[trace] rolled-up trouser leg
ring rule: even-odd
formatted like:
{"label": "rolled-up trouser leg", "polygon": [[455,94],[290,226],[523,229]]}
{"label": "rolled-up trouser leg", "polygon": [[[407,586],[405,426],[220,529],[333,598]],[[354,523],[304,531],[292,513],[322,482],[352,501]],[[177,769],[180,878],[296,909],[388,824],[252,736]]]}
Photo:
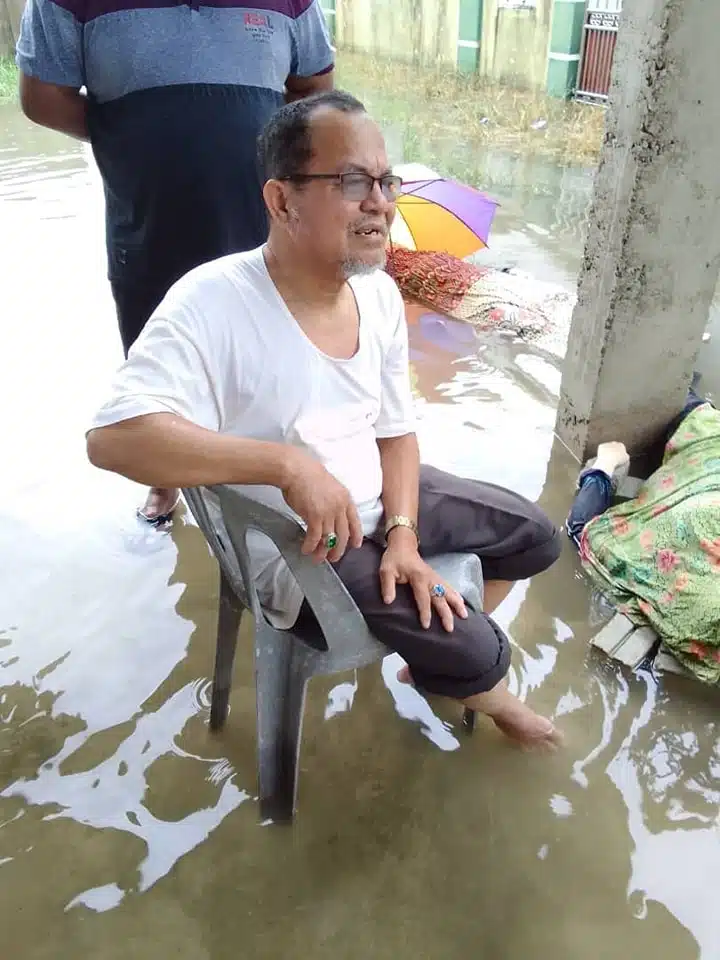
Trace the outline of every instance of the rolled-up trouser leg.
{"label": "rolled-up trouser leg", "polygon": [[379,567],[383,549],[375,543],[366,540],[360,549],[350,551],[336,566],[336,570],[362,613],[373,635],[407,662],[416,685],[429,693],[462,700],[495,687],[508,671],[511,657],[509,639],[490,618],[480,611],[470,611],[467,620],[456,618],[453,633],[446,632],[438,617],[434,614],[429,630],[420,625],[418,609],[412,590],[409,585],[398,585],[396,600],[391,606],[384,603],[380,590]]}
{"label": "rolled-up trouser leg", "polygon": [[[335,567],[377,639],[402,656],[410,667],[415,683],[428,692],[463,700],[491,689],[508,673],[511,653],[509,639],[491,618],[480,611],[470,611],[467,620],[456,618],[453,633],[446,632],[435,613],[429,629],[422,628],[413,592],[408,585],[397,585],[397,600],[389,607],[382,600],[379,577],[383,547],[378,543],[366,540],[359,550],[350,550]],[[523,580],[549,568],[559,555],[562,543],[558,531],[541,509],[518,494],[495,485],[461,478],[423,465],[420,478],[419,521],[421,553],[431,562],[433,556],[448,553],[474,553],[482,560],[484,580]]]}

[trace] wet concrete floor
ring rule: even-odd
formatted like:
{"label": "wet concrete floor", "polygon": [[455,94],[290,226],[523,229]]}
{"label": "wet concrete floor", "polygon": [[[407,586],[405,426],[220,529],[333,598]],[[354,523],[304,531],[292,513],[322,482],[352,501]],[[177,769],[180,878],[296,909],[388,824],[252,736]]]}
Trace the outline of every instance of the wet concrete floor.
{"label": "wet concrete floor", "polygon": [[[198,531],[184,515],[166,535],[143,530],[133,516],[140,488],[91,468],[85,460],[83,430],[121,356],[106,282],[99,184],[83,147],[27,125],[8,106],[0,111],[0,261],[2,273],[0,379],[3,415],[0,419],[0,900],[3,956],[34,960],[294,958],[453,960],[470,956],[542,960],[593,960],[624,955],[662,959],[720,958],[720,921],[715,901],[720,867],[718,698],[690,681],[631,674],[590,651],[589,639],[600,626],[570,546],[554,568],[530,585],[519,584],[497,614],[515,643],[512,686],[535,707],[554,716],[568,735],[569,749],[551,759],[523,756],[482,723],[471,740],[463,737],[454,705],[425,700],[394,681],[396,662],[311,684],[306,715],[299,816],[292,829],[261,826],[255,797],[254,706],[248,636],[242,642],[227,731],[214,739],[206,729],[217,598],[217,572]],[[577,468],[552,437],[559,371],[523,346],[474,341],[464,328],[418,324],[411,332],[425,458],[439,466],[520,489],[562,522]],[[492,255],[549,278],[572,284],[580,253],[576,212],[562,226],[563,194],[534,174],[531,196],[526,182],[487,183],[507,201],[494,232]],[[587,197],[590,176],[584,171],[557,171],[557,182],[577,181]]]}

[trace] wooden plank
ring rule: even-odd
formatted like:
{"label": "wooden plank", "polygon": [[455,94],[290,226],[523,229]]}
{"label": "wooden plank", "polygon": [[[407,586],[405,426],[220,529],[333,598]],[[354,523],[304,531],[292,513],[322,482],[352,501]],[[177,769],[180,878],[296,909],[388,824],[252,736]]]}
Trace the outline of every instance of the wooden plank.
{"label": "wooden plank", "polygon": [[593,646],[601,650],[613,659],[635,669],[647,656],[657,642],[658,638],[654,631],[648,626],[637,628],[627,617],[618,613],[591,641]]}

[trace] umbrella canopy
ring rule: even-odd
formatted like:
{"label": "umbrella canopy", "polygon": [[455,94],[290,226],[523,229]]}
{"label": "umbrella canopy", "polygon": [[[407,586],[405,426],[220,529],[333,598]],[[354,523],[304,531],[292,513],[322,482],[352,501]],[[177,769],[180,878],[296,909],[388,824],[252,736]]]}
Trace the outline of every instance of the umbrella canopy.
{"label": "umbrella canopy", "polygon": [[413,249],[448,253],[461,259],[487,246],[489,234],[498,203],[480,192],[450,179],[435,178],[404,183],[396,205],[397,212],[391,235],[394,242]]}

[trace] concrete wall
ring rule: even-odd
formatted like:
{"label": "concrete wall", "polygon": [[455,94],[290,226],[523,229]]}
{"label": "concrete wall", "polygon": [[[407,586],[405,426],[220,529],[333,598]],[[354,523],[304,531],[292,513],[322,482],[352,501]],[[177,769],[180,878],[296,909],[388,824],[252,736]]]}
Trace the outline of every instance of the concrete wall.
{"label": "concrete wall", "polygon": [[14,56],[14,49],[18,34],[20,20],[24,6],[24,0],[0,0],[0,56]]}
{"label": "concrete wall", "polygon": [[529,88],[543,88],[546,82],[548,49],[550,36],[553,0],[537,0],[537,5],[517,8],[503,6],[500,0],[484,0],[480,58],[480,73],[489,79]]}
{"label": "concrete wall", "polygon": [[336,42],[338,46],[387,57],[410,60],[416,63],[445,63],[452,66],[456,64],[459,17],[459,0],[336,0]]}
{"label": "concrete wall", "polygon": [[557,427],[561,439],[581,460],[603,440],[622,439],[634,455],[650,450],[671,420],[682,408],[720,273],[720,180],[717,161],[720,154],[720,101],[715,94],[718,68],[717,39],[720,35],[720,4],[714,0],[638,0],[626,5],[616,50],[606,136],[596,181],[578,297],[565,362]]}
{"label": "concrete wall", "polygon": [[[471,14],[470,5],[462,0],[336,0],[336,41],[338,46],[386,57],[405,59],[417,63],[444,63],[450,66],[457,66],[459,56],[469,51],[458,46],[458,39],[472,41],[478,38],[480,47],[477,68],[486,79],[528,88],[544,88],[547,75],[548,52],[551,30],[553,0],[536,0],[536,6],[516,7],[503,5],[503,0],[483,0],[481,36],[464,36],[461,29],[461,13]],[[473,59],[472,70],[477,69]]]}
{"label": "concrete wall", "polygon": [[576,89],[583,42],[586,7],[585,0],[555,0],[552,12],[552,22],[548,58],[547,91],[553,96],[564,98],[571,96]]}

